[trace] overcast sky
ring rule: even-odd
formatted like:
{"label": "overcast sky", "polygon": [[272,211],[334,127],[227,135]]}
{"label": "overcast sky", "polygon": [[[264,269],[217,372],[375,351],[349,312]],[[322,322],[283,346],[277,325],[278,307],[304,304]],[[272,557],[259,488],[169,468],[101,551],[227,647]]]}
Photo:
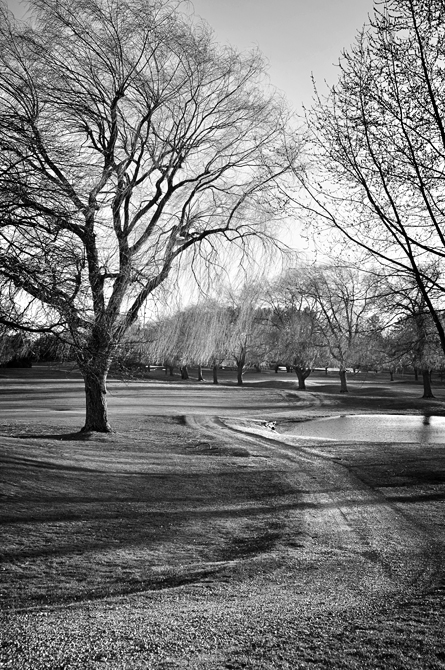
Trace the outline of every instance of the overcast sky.
{"label": "overcast sky", "polygon": [[[367,20],[368,15],[372,10],[374,0],[192,0],[196,13],[207,21],[214,30],[218,41],[229,44],[243,51],[257,46],[269,62],[269,73],[273,84],[285,93],[293,107],[300,109],[302,103],[309,105],[312,97],[311,72],[322,88],[324,79],[333,84],[336,78],[336,63],[343,49],[351,45],[357,32]],[[7,0],[9,7],[19,13],[24,4],[18,0]]]}

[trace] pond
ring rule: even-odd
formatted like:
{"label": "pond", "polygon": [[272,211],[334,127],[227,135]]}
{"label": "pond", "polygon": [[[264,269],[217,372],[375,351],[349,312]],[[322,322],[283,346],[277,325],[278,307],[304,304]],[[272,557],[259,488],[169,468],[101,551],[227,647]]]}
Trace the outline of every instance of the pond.
{"label": "pond", "polygon": [[318,419],[297,423],[292,430],[292,434],[299,437],[318,439],[357,441],[386,442],[445,443],[445,417],[425,415],[392,415],[375,414],[371,415],[343,415]]}

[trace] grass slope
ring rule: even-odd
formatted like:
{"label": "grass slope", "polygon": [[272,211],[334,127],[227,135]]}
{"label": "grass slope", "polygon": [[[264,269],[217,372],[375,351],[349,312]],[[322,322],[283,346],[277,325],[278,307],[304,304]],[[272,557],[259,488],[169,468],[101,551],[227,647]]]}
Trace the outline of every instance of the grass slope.
{"label": "grass slope", "polygon": [[[418,387],[371,386],[345,398],[331,392],[322,379],[305,395],[265,374],[243,390],[226,388],[196,391],[195,422],[183,419],[185,388],[160,384],[167,416],[139,411],[150,396],[151,389],[115,386],[115,434],[83,436],[73,430],[80,415],[67,413],[81,405],[81,389],[72,383],[66,391],[60,377],[40,377],[38,408],[32,376],[12,379],[10,387],[28,388],[15,399],[7,383],[3,386],[5,414],[23,408],[0,426],[2,548],[0,578],[2,605],[0,636],[0,667],[20,670],[190,668],[198,670],[232,668],[328,668],[445,669],[444,548],[445,449],[443,445],[344,443],[286,443],[287,421],[320,413],[361,410],[411,411],[419,408]],[[230,418],[213,424],[207,420],[206,401]],[[278,418],[280,435],[269,434],[262,426],[261,416]],[[57,402],[68,412],[56,414]],[[441,410],[437,400],[428,406]],[[138,421],[130,416],[138,407]]]}

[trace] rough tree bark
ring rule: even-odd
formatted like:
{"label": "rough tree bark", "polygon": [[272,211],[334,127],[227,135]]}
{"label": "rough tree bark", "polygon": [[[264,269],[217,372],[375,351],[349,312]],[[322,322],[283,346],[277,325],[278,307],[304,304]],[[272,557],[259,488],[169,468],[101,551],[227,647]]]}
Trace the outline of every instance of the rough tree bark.
{"label": "rough tree bark", "polygon": [[237,383],[239,386],[243,385],[243,376],[245,364],[245,359],[243,358],[236,361],[237,363]]}
{"label": "rough tree bark", "polygon": [[430,370],[424,368],[423,370],[422,368],[423,387],[424,391],[423,396],[424,399],[430,398],[434,398],[435,397],[432,391]]}
{"label": "rough tree bark", "polygon": [[295,371],[297,375],[299,386],[298,385],[299,390],[306,390],[306,386],[305,382],[306,380],[309,376],[311,372],[311,368],[303,368],[299,366],[295,366]]}
{"label": "rough tree bark", "polygon": [[346,393],[348,392],[347,381],[347,374],[346,370],[340,370],[339,373],[341,386],[340,389],[340,393]]}
{"label": "rough tree bark", "polygon": [[98,369],[96,370],[86,370],[83,374],[85,388],[86,410],[86,414],[85,423],[81,432],[90,432],[94,431],[101,432],[111,432],[111,428],[108,419],[106,379],[107,381],[107,372],[103,370]]}
{"label": "rough tree bark", "polygon": [[218,366],[216,363],[212,368],[213,384],[217,384],[219,383],[218,378]]}

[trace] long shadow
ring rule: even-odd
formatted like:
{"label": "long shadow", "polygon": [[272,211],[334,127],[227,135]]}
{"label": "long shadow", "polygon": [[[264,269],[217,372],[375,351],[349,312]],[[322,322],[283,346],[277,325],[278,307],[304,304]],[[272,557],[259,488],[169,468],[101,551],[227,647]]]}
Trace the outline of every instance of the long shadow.
{"label": "long shadow", "polygon": [[[76,556],[97,551],[102,552],[112,550],[130,550],[144,549],[152,552],[156,546],[165,542],[170,543],[178,538],[181,543],[188,540],[188,546],[196,549],[196,541],[188,530],[181,533],[181,526],[190,520],[187,513],[178,513],[176,517],[172,515],[139,515],[145,521],[145,525],[138,523],[135,516],[132,523],[123,528],[110,525],[105,537],[94,537],[94,529],[89,528],[82,538],[86,541],[79,543],[79,536],[71,543],[67,543],[61,546],[54,545],[34,548],[4,551],[0,555],[0,564],[24,560]],[[234,546],[233,553],[246,555],[265,551],[267,541],[270,548],[281,536],[278,531],[262,530],[260,526],[259,532],[249,537],[234,538],[225,540],[214,541],[213,548],[220,555],[224,548],[221,544]],[[255,515],[240,513],[227,515],[221,512],[220,517],[251,519]],[[263,516],[265,512],[274,512],[270,509],[256,512],[255,517]],[[205,520],[216,515],[210,514],[198,515]],[[273,520],[275,527],[277,520],[272,514],[269,518]],[[223,560],[229,560],[229,556],[225,552]],[[284,510],[293,508],[290,506],[283,506]]]}
{"label": "long shadow", "polygon": [[[298,501],[238,507],[234,509],[186,509],[162,511],[152,511],[148,509],[151,501],[144,501],[136,498],[120,499],[93,499],[87,498],[73,501],[73,504],[96,504],[100,507],[106,504],[114,504],[114,509],[106,512],[96,508],[89,511],[83,510],[76,512],[57,512],[43,516],[36,514],[25,517],[9,516],[5,515],[1,521],[1,525],[19,525],[31,523],[43,524],[48,523],[73,522],[87,523],[101,521],[117,521],[125,519],[132,521],[140,520],[137,525],[142,527],[148,522],[153,525],[156,521],[165,525],[170,518],[173,523],[199,519],[225,519],[254,518],[269,514],[273,515],[291,511],[319,510],[337,508],[378,506],[395,502],[408,503],[416,503],[445,500],[445,492],[438,492],[405,496],[401,495],[385,496],[371,501],[351,498],[347,500],[327,502]],[[134,509],[135,502],[147,507],[139,511]],[[200,502],[190,498],[184,504]],[[331,493],[335,491],[325,490],[318,493]],[[299,490],[296,495],[306,493]],[[125,509],[125,505],[131,505],[130,509]]]}
{"label": "long shadow", "polygon": [[63,441],[82,441],[87,442],[92,440],[97,441],[107,441],[107,437],[102,437],[99,435],[80,431],[75,432],[65,433],[60,434],[58,433],[41,434],[27,433],[21,433],[9,436],[18,439],[34,439],[38,440],[42,439],[46,440],[51,439]]}
{"label": "long shadow", "polygon": [[[268,388],[275,389],[294,390],[292,391],[298,390],[298,379],[290,379],[287,381],[280,380],[260,381],[244,381],[241,387],[237,385],[234,387],[238,388],[261,389]],[[227,384],[227,386],[232,386],[231,384]],[[300,392],[304,394],[304,390]]]}
{"label": "long shadow", "polygon": [[[308,509],[320,509],[333,506],[325,503],[321,504],[310,502],[296,502],[281,504],[276,504],[239,507],[235,509],[215,509],[211,510],[189,509],[162,511],[151,511],[150,509],[134,510],[135,499],[117,501],[113,499],[105,502],[114,503],[115,509],[106,513],[101,512],[96,509],[89,512],[58,512],[41,517],[37,515],[19,518],[13,516],[5,517],[1,520],[1,524],[8,525],[34,523],[44,524],[49,523],[71,522],[76,521],[82,523],[87,523],[101,520],[106,521],[118,521],[124,519],[133,521],[140,520],[141,527],[149,519],[150,524],[157,522],[167,523],[170,518],[174,523],[178,520],[205,519],[221,519],[253,518],[269,514],[277,514],[283,512]],[[123,506],[131,503],[131,509],[125,510]],[[187,502],[193,503],[195,501],[191,500]]]}
{"label": "long shadow", "polygon": [[112,471],[86,467],[63,464],[49,461],[44,461],[40,459],[34,459],[22,457],[15,457],[1,456],[0,462],[9,465],[27,467],[38,469],[58,471],[85,473],[98,473],[111,476],[140,476],[141,473],[130,472],[130,473]]}
{"label": "long shadow", "polygon": [[134,583],[125,582],[118,584],[108,585],[104,588],[89,589],[83,593],[70,593],[64,596],[59,594],[52,597],[47,594],[43,595],[33,596],[27,600],[21,602],[18,606],[13,602],[5,604],[4,611],[12,611],[16,614],[22,612],[28,612],[34,610],[40,610],[42,606],[47,607],[51,605],[73,605],[78,603],[102,601],[106,598],[111,597],[129,596],[152,591],[160,591],[192,584],[211,581],[226,570],[226,565],[209,568],[194,570],[179,574],[167,574],[153,575],[151,579],[144,578],[132,580]]}
{"label": "long shadow", "polygon": [[421,495],[423,494],[418,494],[413,496],[405,495],[393,495],[385,496],[387,500],[391,502],[410,503],[416,503],[430,501],[441,501],[445,500],[445,492],[438,492]]}

